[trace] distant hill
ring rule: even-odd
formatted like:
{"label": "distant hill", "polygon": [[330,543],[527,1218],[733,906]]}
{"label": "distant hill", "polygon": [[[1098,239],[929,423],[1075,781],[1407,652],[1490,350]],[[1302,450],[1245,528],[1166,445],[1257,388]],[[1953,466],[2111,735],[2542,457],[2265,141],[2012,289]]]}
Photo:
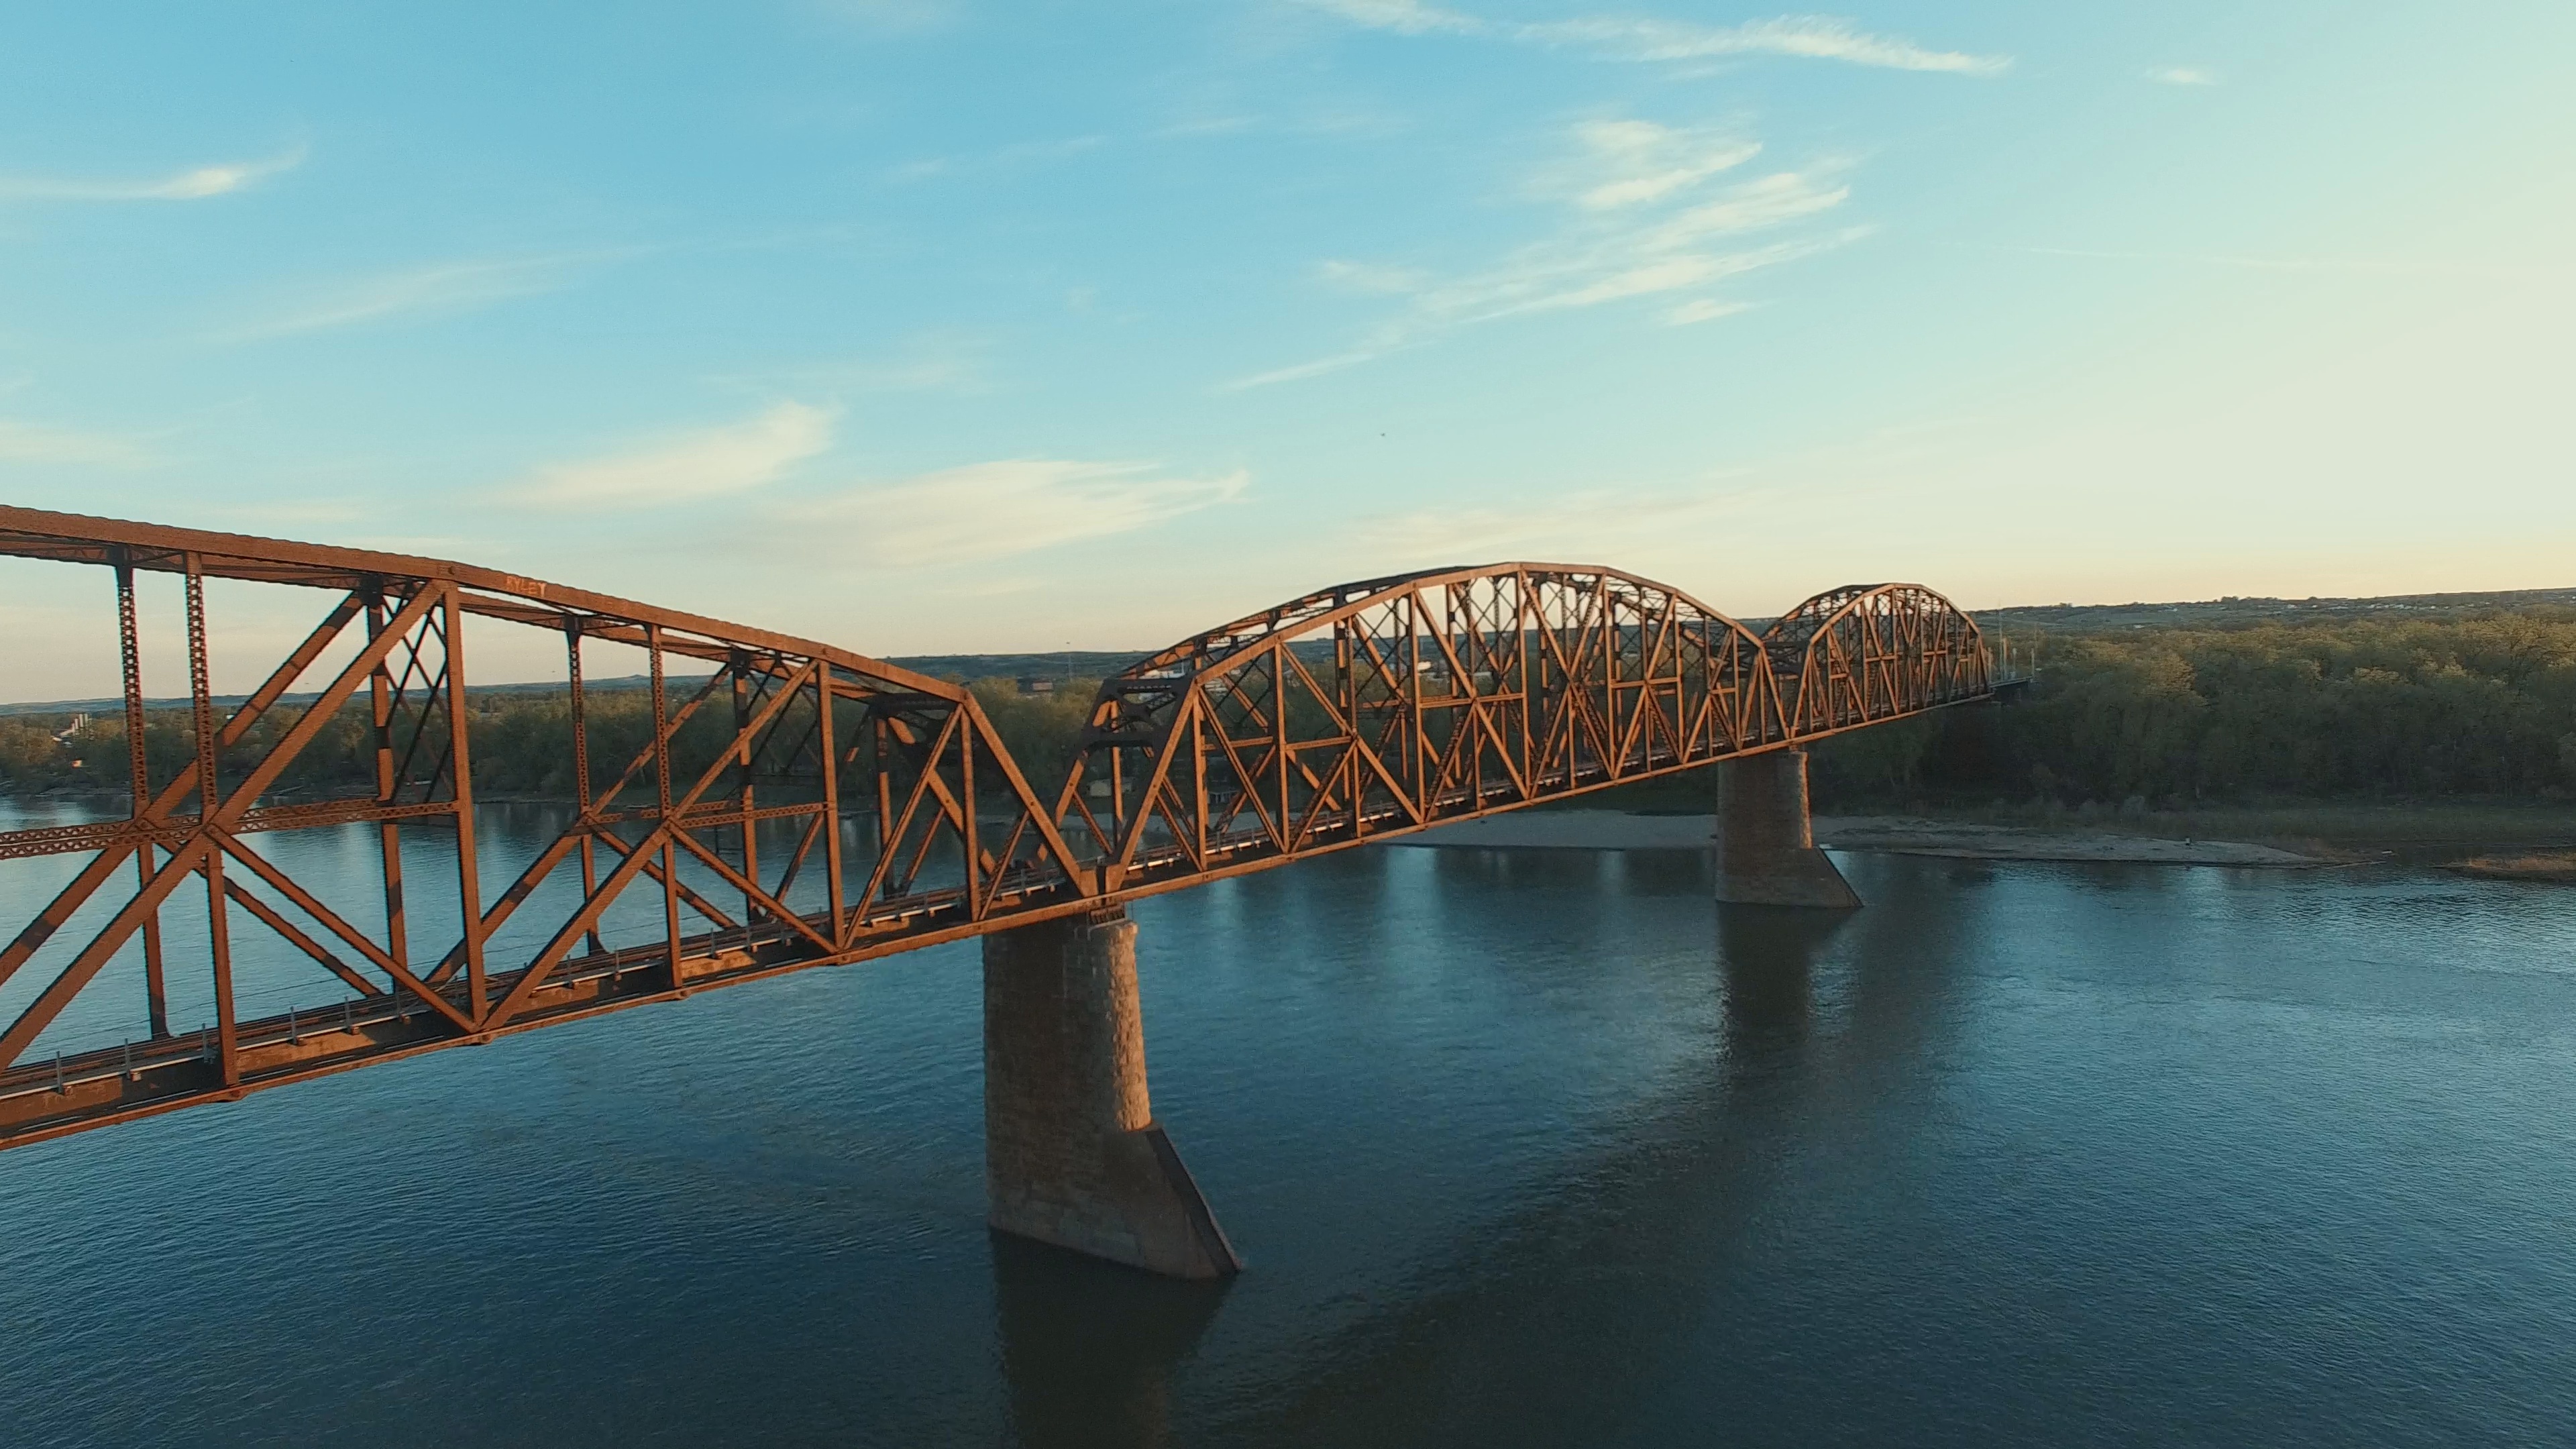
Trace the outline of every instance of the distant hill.
{"label": "distant hill", "polygon": [[999,677],[1104,678],[1147,656],[1152,650],[1129,651],[1059,651],[1043,653],[968,654],[890,657],[885,661],[916,672],[940,678],[970,680]]}
{"label": "distant hill", "polygon": [[2022,606],[1973,611],[1980,626],[2012,633],[2038,628],[2052,632],[2093,633],[2155,628],[2228,629],[2276,623],[2341,622],[2367,619],[2450,618],[2493,612],[2576,610],[2576,588],[2509,591],[2444,593],[2356,598],[2313,598],[2227,597],[2211,601],[2101,605]]}

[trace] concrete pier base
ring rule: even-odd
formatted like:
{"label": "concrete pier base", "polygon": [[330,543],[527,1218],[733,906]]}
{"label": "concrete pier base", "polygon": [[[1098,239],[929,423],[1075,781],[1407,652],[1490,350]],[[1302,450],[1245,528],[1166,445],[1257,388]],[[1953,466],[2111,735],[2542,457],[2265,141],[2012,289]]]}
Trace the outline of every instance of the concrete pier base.
{"label": "concrete pier base", "polygon": [[1803,750],[1778,750],[1718,764],[1719,790],[1716,838],[1716,897],[1719,902],[1849,909],[1863,904],[1824,852],[1814,845],[1809,809],[1807,758]]}
{"label": "concrete pier base", "polygon": [[983,936],[988,1221],[994,1229],[1167,1276],[1207,1280],[1234,1275],[1241,1265],[1163,1129],[1153,1118],[1148,1093],[1132,922],[1114,908]]}

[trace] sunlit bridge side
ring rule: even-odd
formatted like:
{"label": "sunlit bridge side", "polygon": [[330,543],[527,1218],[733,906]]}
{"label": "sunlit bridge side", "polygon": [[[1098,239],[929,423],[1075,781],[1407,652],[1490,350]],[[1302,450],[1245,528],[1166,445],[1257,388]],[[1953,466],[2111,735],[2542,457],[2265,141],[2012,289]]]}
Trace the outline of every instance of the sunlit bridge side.
{"label": "sunlit bridge side", "polygon": [[1918,584],[1848,585],[1810,598],[1776,620],[1762,636],[1788,700],[1785,710],[1792,734],[1810,738],[1989,693],[1992,661],[1975,624],[1944,597]]}
{"label": "sunlit bridge side", "polygon": [[[819,965],[853,962],[1078,913],[1432,826],[1772,750],[1990,695],[1989,660],[1974,623],[1929,589],[1894,584],[1819,595],[1759,634],[1675,589],[1605,567],[1522,563],[1431,571],[1326,589],[1182,641],[1103,683],[1070,775],[1031,781],[967,689],[822,643],[450,562],[0,507],[0,552],[52,570],[66,603],[95,600],[99,677],[121,679],[120,696],[82,705],[115,740],[112,801],[21,803],[0,855],[48,901],[0,950],[0,1146],[15,1145],[337,1071]],[[560,708],[542,715],[556,825],[534,856],[497,860],[477,847],[474,690],[551,691]],[[209,615],[275,611],[283,598],[308,622],[245,695],[215,689]],[[532,641],[558,661],[553,682],[529,683]],[[350,852],[367,855],[364,889],[348,887]]]}
{"label": "sunlit bridge side", "polygon": [[1337,587],[1204,633],[1138,663],[1103,685],[1083,750],[1056,806],[1069,839],[1100,858],[1112,888],[1222,874],[1396,832],[1595,789],[1788,741],[1791,725],[1763,641],[1737,622],[1666,586],[1598,567],[1512,564],[1434,571]]}

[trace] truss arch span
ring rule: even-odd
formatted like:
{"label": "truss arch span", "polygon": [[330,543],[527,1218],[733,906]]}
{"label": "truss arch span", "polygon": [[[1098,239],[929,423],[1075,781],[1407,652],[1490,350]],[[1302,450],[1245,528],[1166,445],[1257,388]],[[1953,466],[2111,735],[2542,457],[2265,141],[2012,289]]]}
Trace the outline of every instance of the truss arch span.
{"label": "truss arch span", "polygon": [[1762,638],[1782,691],[1789,734],[1808,739],[1985,696],[1991,690],[1990,663],[1977,624],[1945,596],[1917,583],[1848,584],[1811,597],[1772,622]]}
{"label": "truss arch span", "polygon": [[1183,640],[1104,682],[1057,808],[1057,825],[1076,849],[1093,852],[1108,890],[1221,873],[1451,819],[1534,803],[1787,741],[1787,720],[1764,641],[1739,622],[1673,587],[1605,566],[1514,562],[1394,576],[1320,590]]}

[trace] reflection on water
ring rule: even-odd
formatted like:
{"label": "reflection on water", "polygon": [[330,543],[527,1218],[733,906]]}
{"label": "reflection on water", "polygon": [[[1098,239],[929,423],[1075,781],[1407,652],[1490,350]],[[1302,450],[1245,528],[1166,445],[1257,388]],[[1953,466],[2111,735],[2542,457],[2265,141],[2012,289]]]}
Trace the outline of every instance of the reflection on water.
{"label": "reflection on water", "polygon": [[991,1238],[1000,1362],[1009,1387],[1012,1424],[1029,1449],[1096,1445],[1159,1445],[1174,1442],[1173,1380],[1225,1298],[1227,1284],[1165,1280],[1067,1254],[997,1232]]}
{"label": "reflection on water", "polygon": [[1336,856],[1137,905],[1155,1102],[1251,1267],[1229,1287],[1166,1283],[990,1235],[982,1228],[977,978],[971,945],[732,990],[0,1155],[0,1313],[16,1329],[0,1378],[9,1442],[1365,1444],[1753,1443],[2561,1443],[2576,1405],[2576,894],[2430,877],[1845,859],[1870,908],[1850,915],[1714,906],[1698,855],[1381,849]]}

